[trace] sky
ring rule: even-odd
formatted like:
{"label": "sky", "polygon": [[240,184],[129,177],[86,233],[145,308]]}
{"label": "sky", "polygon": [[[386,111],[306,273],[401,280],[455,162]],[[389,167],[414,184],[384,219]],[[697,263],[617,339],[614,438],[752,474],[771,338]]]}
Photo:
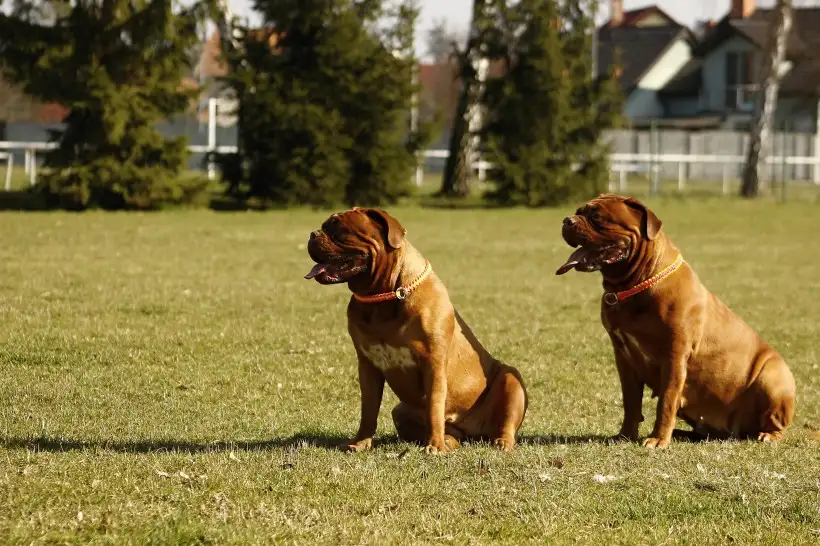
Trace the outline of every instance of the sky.
{"label": "sky", "polygon": [[[731,0],[659,0],[654,2],[643,0],[624,0],[624,10],[630,10],[656,4],[680,23],[691,26],[699,19],[719,19],[728,12]],[[426,32],[437,19],[446,19],[453,29],[464,32],[468,26],[471,13],[472,0],[421,0],[422,11],[416,41],[417,54],[422,55],[426,54],[425,41]],[[229,0],[231,7],[237,15],[252,16],[251,4],[253,0]],[[601,0],[601,21],[607,20],[609,11],[609,0]],[[758,7],[771,7],[775,0],[757,0]],[[799,6],[807,1],[796,0],[794,5]]]}

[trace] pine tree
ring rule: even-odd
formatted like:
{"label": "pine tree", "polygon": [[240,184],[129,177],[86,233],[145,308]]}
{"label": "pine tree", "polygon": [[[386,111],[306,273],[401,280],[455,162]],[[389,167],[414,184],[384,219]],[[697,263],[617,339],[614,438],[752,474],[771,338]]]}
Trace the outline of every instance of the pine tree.
{"label": "pine tree", "polygon": [[412,72],[415,64],[411,51],[417,9],[414,1],[401,2],[392,9],[375,0],[258,0],[255,5],[269,25],[265,39],[245,28],[242,51],[227,54],[231,72],[226,80],[239,100],[240,154],[247,168],[244,174],[245,195],[285,204],[304,203],[328,207],[342,202],[352,205],[371,205],[394,202],[409,191],[410,174],[415,162],[414,152],[422,145],[419,134],[409,134],[408,116],[414,91]]}
{"label": "pine tree", "polygon": [[522,0],[502,12],[504,20],[498,23],[507,29],[497,35],[510,42],[495,50],[505,51],[506,71],[503,77],[489,82],[485,100],[488,111],[487,135],[488,159],[497,166],[491,173],[491,180],[495,187],[488,195],[494,201],[506,205],[546,206],[588,198],[603,190],[608,177],[608,148],[601,140],[603,131],[619,122],[620,96],[614,77],[594,78],[592,70],[592,33],[594,29],[592,3],[579,0],[556,1]]}
{"label": "pine tree", "polygon": [[187,53],[197,40],[197,26],[200,20],[200,4],[180,11],[174,9],[172,0],[86,0],[73,2],[45,0],[40,2],[18,2],[11,15],[0,13],[0,62],[8,79],[21,85],[28,94],[43,101],[59,103],[69,109],[64,129],[52,135],[58,147],[45,155],[45,169],[41,179],[41,188],[56,205],[74,209],[93,207],[150,209],[169,202],[185,201],[203,189],[202,180],[184,180],[181,176],[187,157],[185,138],[165,139],[156,128],[156,124],[186,110],[197,90],[183,90],[180,79],[188,69]]}

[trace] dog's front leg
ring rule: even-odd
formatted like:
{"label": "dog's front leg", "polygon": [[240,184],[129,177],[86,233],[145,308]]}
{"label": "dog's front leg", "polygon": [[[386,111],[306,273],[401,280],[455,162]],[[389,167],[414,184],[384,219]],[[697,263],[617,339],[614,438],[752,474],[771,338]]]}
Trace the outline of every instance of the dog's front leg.
{"label": "dog's front leg", "polygon": [[644,419],[642,412],[642,403],[644,387],[644,383],[638,376],[625,353],[626,348],[622,338],[618,334],[608,331],[613,346],[614,354],[622,392],[623,418],[622,425],[615,439],[626,439],[632,441],[637,441],[639,434],[639,428]]}
{"label": "dog's front leg", "polygon": [[340,449],[350,452],[360,451],[368,449],[372,446],[372,439],[377,429],[378,415],[383,396],[385,379],[381,372],[365,357],[357,347],[358,366],[361,400],[360,424],[356,436],[351,440],[340,445]]}
{"label": "dog's front leg", "polygon": [[644,419],[642,412],[642,405],[644,386],[622,352],[615,349],[615,359],[621,385],[623,410],[623,421],[617,437],[637,442],[639,435],[639,428]]}
{"label": "dog's front leg", "polygon": [[672,437],[686,377],[687,362],[689,357],[689,350],[679,343],[669,353],[669,360],[661,365],[661,386],[654,428],[651,436],[642,441],[645,448],[664,448],[668,446]]}
{"label": "dog's front leg", "polygon": [[443,346],[433,347],[429,354],[429,359],[423,370],[423,381],[427,403],[428,433],[425,449],[428,453],[445,453],[451,451],[452,447],[447,444],[445,437],[445,415],[448,386],[447,381],[447,347]]}

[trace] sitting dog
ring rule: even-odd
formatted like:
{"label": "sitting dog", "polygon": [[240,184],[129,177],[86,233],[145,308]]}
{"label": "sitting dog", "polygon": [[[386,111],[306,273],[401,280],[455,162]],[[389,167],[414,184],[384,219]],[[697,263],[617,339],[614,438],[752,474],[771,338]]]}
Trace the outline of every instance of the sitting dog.
{"label": "sitting dog", "polygon": [[601,305],[601,320],[611,340],[622,390],[624,418],[619,436],[633,441],[638,439],[644,385],[658,398],[656,421],[652,434],[642,442],[646,448],[664,448],[669,444],[678,414],[692,427],[696,435],[717,438],[755,438],[761,441],[780,440],[792,420],[795,404],[795,383],[791,372],[781,356],[757,335],[755,331],[705,288],[679,251],[662,230],[662,223],[652,211],[636,200],[613,195],[603,195],[585,204],[563,221],[562,236],[569,245],[577,248],[555,274],[561,275],[572,269],[584,272],[602,271],[604,292]]}
{"label": "sitting dog", "polygon": [[348,328],[358,359],[358,370],[361,395],[361,419],[356,437],[339,447],[350,452],[370,448],[386,382],[401,401],[391,414],[399,436],[402,440],[424,444],[427,452],[450,452],[464,438],[486,438],[505,451],[511,451],[527,408],[527,395],[520,374],[515,368],[502,364],[487,352],[455,310],[444,285],[421,254],[406,240],[404,227],[383,210],[357,208],[332,215],[309,238],[308,253],[316,264],[305,277],[323,284],[347,283],[352,293],[347,310]]}

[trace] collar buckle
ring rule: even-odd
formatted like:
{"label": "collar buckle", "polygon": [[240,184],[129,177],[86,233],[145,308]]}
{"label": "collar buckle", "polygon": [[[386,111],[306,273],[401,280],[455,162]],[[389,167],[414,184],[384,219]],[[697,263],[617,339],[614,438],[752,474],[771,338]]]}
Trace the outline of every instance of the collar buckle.
{"label": "collar buckle", "polygon": [[619,303],[619,299],[617,294],[612,292],[608,292],[604,294],[603,299],[606,304],[610,306],[614,306]]}
{"label": "collar buckle", "polygon": [[408,289],[404,287],[399,287],[399,288],[395,290],[395,295],[398,300],[404,300],[408,297],[409,293]]}

